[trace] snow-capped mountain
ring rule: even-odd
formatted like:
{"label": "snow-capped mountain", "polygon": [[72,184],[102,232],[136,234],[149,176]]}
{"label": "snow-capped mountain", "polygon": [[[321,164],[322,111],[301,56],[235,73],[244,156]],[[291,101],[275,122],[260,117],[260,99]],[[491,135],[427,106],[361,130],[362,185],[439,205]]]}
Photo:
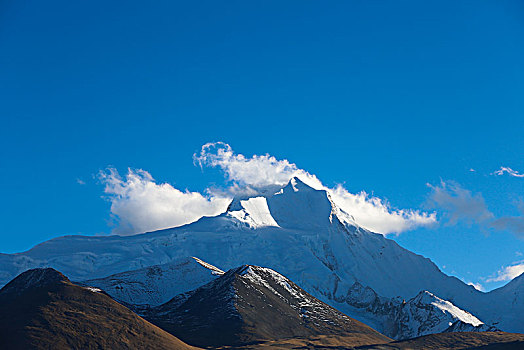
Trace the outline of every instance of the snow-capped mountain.
{"label": "snow-capped mountain", "polygon": [[[406,302],[400,298],[387,298],[378,296],[371,288],[362,286],[357,281],[349,291],[346,303],[355,309],[351,311],[351,315],[357,315],[368,324],[376,325],[390,336],[396,339],[407,339],[428,334],[450,331],[495,331],[499,329],[484,324],[478,318],[446,301],[426,291],[421,292],[415,297]],[[225,272],[196,258],[185,258],[176,263],[165,264],[113,275],[105,278],[91,280],[82,282],[83,285],[100,288],[115,299],[127,305],[140,314],[143,310],[147,310],[166,302],[177,295],[170,303],[171,307],[175,303],[179,303],[192,294],[195,289],[217,278]],[[278,273],[266,268],[276,277]],[[258,267],[259,271],[265,269]],[[280,280],[284,277],[275,278]]]}
{"label": "snow-capped mountain", "polygon": [[393,298],[381,297],[369,287],[365,287],[357,282],[351,287],[345,302],[353,308],[348,314],[356,315],[367,324],[377,327],[385,334],[395,339],[407,339],[429,334],[453,331],[497,331],[497,328],[485,324],[472,314],[457,307],[450,302],[442,299],[427,291],[422,291],[417,295],[407,301],[399,297]]}
{"label": "snow-capped mountain", "polygon": [[[208,262],[225,270],[245,264],[269,267],[284,274],[314,296],[349,315],[364,320],[370,315],[360,315],[354,306],[353,286],[358,282],[361,286],[368,287],[381,298],[399,298],[409,300],[423,291],[428,291],[487,323],[498,322],[497,327],[509,331],[524,331],[524,319],[516,319],[512,315],[523,313],[522,293],[518,292],[512,305],[496,299],[502,298],[502,292],[483,293],[455,278],[445,275],[428,259],[402,248],[394,241],[359,227],[350,215],[335,207],[326,191],[313,189],[294,177],[284,188],[275,193],[233,201],[228,211],[215,217],[205,217],[194,223],[180,227],[126,237],[114,236],[97,237],[69,236],[49,240],[24,253],[0,255],[0,283],[4,283],[19,273],[33,267],[51,266],[65,273],[74,280],[96,279],[119,273],[172,262],[184,257],[197,256]],[[382,332],[388,328],[385,320],[377,319],[372,326]]]}
{"label": "snow-capped mountain", "polygon": [[[474,305],[478,311],[476,311],[478,315],[483,315],[484,318],[497,327],[503,330],[507,330],[514,332],[524,333],[524,301],[524,274],[521,274],[504,286],[489,292],[483,295],[482,302]],[[473,307],[473,301],[469,304]],[[499,312],[503,310],[506,312]]]}
{"label": "snow-capped mountain", "polygon": [[164,303],[168,301],[174,296],[197,288],[213,280],[224,273],[223,271],[194,257],[189,257],[165,264],[152,266],[136,270],[119,273],[103,278],[84,281],[80,284],[100,288],[117,300],[129,304],[144,304],[150,306],[156,306]]}
{"label": "snow-capped mountain", "polygon": [[287,278],[268,268],[246,265],[230,270],[215,280],[195,290],[175,298],[169,302],[145,312],[144,317],[189,344],[203,347],[224,346],[238,346],[282,339],[296,338],[327,337],[334,336],[339,342],[342,338],[346,346],[352,346],[384,343],[391,340],[368,326],[347,316],[308,294]]}
{"label": "snow-capped mountain", "polygon": [[399,332],[397,336],[400,339],[407,339],[429,334],[450,331],[491,331],[496,331],[499,329],[485,324],[472,314],[457,307],[450,302],[440,298],[427,291],[422,291],[416,296],[405,303],[403,302],[396,320]]}

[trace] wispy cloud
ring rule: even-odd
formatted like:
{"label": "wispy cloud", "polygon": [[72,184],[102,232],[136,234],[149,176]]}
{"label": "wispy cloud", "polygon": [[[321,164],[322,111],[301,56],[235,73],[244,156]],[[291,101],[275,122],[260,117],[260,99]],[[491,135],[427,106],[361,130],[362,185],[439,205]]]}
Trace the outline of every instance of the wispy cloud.
{"label": "wispy cloud", "polygon": [[509,167],[503,167],[503,166],[499,169],[492,173],[492,175],[501,176],[505,174],[505,173],[510,176],[520,178],[524,178],[524,174],[522,174],[515,170]]}
{"label": "wispy cloud", "polygon": [[486,282],[495,282],[508,281],[513,279],[521,275],[524,271],[524,260],[513,263],[512,265],[503,267],[492,277],[486,279]]}
{"label": "wispy cloud", "polygon": [[427,184],[431,188],[431,192],[428,198],[428,207],[443,212],[444,222],[448,225],[455,225],[459,223],[464,223],[468,225],[475,224],[486,230],[491,229],[510,232],[519,238],[524,238],[524,203],[522,200],[518,205],[518,209],[521,214],[517,216],[507,216],[497,217],[489,210],[481,193],[474,193],[464,188],[454,181],[442,181],[437,185]]}
{"label": "wispy cloud", "polygon": [[76,179],[77,184],[81,185],[85,185],[86,183],[86,182],[79,178]]}
{"label": "wispy cloud", "polygon": [[428,199],[428,204],[430,208],[439,209],[443,211],[448,225],[454,225],[459,222],[463,222],[467,224],[485,224],[494,220],[494,215],[488,210],[483,196],[479,193],[474,194],[470,191],[462,187],[457,183],[453,181],[443,181],[438,185],[426,184],[432,189]]}
{"label": "wispy cloud", "polygon": [[497,219],[490,223],[490,226],[496,229],[501,230],[506,230],[516,235],[517,237],[524,238],[524,202],[521,201],[518,206],[520,212],[520,216],[507,216],[501,217]]}

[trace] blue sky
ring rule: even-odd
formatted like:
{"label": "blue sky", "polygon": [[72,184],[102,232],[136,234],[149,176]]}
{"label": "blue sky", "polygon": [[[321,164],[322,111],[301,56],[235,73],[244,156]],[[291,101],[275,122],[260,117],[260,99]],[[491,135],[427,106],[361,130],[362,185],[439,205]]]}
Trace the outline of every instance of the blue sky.
{"label": "blue sky", "polygon": [[[388,202],[392,209],[411,209],[437,213],[438,224],[389,235],[403,246],[432,259],[444,271],[489,289],[506,281],[486,282],[508,267],[521,264],[524,259],[524,234],[504,227],[492,228],[495,219],[522,216],[518,206],[524,195],[524,178],[507,174],[491,175],[502,166],[524,173],[524,4],[520,1],[452,1],[418,2],[343,1],[328,3],[306,1],[222,2],[204,1],[197,3],[172,1],[145,3],[8,1],[0,3],[0,153],[1,164],[0,253],[20,252],[46,239],[67,234],[107,234],[112,231],[110,202],[102,198],[105,185],[95,178],[99,170],[114,167],[124,176],[128,167],[149,171],[158,184],[168,183],[178,189],[202,192],[211,186],[228,186],[220,169],[195,167],[192,156],[207,142],[223,141],[245,157],[268,154],[279,160],[286,159],[319,178],[328,188],[340,183],[353,194],[362,191]],[[443,192],[483,207],[494,216],[490,219],[473,218],[445,199],[431,206],[432,186],[440,189],[442,182],[448,185]]]}

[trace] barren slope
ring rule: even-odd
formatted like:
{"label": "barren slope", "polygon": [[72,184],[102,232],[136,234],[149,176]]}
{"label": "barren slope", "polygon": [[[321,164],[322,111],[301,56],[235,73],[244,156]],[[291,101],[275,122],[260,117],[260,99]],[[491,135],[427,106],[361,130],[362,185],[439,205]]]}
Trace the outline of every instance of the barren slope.
{"label": "barren slope", "polygon": [[170,334],[151,324],[102,293],[72,284],[65,276],[55,270],[49,268],[30,270],[23,273],[0,290],[0,348],[5,349],[149,349],[188,349],[192,348]]}

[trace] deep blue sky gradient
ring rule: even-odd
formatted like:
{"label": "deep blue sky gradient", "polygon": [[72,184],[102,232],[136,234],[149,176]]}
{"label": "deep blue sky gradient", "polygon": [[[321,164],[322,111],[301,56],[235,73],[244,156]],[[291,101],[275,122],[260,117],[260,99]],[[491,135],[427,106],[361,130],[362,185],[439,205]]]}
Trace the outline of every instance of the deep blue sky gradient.
{"label": "deep blue sky gradient", "polygon": [[[92,176],[111,164],[124,173],[128,166],[147,170],[159,181],[194,190],[202,190],[212,183],[221,183],[222,175],[213,170],[202,171],[193,165],[192,154],[208,141],[224,141],[245,155],[270,153],[280,159],[286,158],[319,177],[327,185],[343,182],[350,191],[370,191],[399,208],[420,208],[427,199],[429,184],[451,179],[484,196],[489,208],[497,215],[518,215],[515,202],[524,196],[524,179],[488,175],[503,165],[524,172],[524,3],[520,1],[337,1],[333,2],[301,1],[171,1],[137,2],[6,1],[0,2],[0,192],[0,252],[20,252],[44,240],[61,235],[109,233],[109,203],[100,198],[103,189]],[[507,232],[483,232],[479,227],[459,225],[409,231],[396,238],[402,245],[434,260],[445,271],[474,282],[519,259],[516,252],[524,252],[524,243]]]}

